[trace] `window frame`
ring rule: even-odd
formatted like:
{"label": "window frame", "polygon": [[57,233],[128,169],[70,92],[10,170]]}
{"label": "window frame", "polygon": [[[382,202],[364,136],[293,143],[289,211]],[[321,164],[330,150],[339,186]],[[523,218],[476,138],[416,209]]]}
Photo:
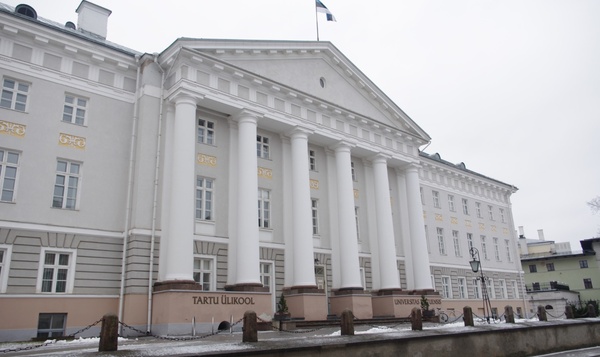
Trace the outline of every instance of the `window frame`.
{"label": "window frame", "polygon": [[[5,76],[3,79],[0,95],[0,108],[2,108],[21,112],[26,113],[28,108],[28,102],[29,96],[31,92],[31,82],[28,82]],[[2,102],[6,101],[5,96],[5,92],[10,92],[10,106],[3,105]],[[5,87],[6,80],[15,82],[14,88]],[[27,86],[26,92],[19,88],[21,86]],[[19,96],[24,96],[24,101],[18,101]],[[19,102],[23,107],[23,109],[18,109],[17,106]]]}
{"label": "window frame", "polygon": [[356,230],[357,240],[359,243],[361,242],[360,237],[360,210],[359,206],[355,206],[354,208],[355,214],[355,220]]}
{"label": "window frame", "polygon": [[311,214],[312,230],[313,236],[317,236],[320,234],[319,225],[319,200],[314,198],[311,198]]}
{"label": "window frame", "polygon": [[464,198],[462,198],[462,202],[463,214],[465,215],[469,215],[469,209],[468,200]]}
{"label": "window frame", "polygon": [[490,221],[494,221],[493,205],[492,207],[492,205],[488,205],[488,213],[489,219]]}
{"label": "window frame", "polygon": [[519,292],[518,282],[516,280],[512,280],[511,282],[513,294],[513,298],[516,299],[518,299],[520,295]]}
{"label": "window frame", "polygon": [[481,283],[481,279],[477,277],[473,277],[472,279],[473,283],[473,293],[474,299],[482,299],[482,292]]}
{"label": "window frame", "polygon": [[[40,258],[38,266],[38,272],[36,286],[36,293],[41,294],[56,295],[69,294],[73,294],[74,283],[76,270],[77,250],[75,249],[58,248],[42,247],[40,253]],[[53,253],[58,255],[62,254],[66,254],[70,256],[67,268],[67,276],[65,290],[64,292],[56,292],[56,282],[55,277],[58,273],[53,271],[52,288],[50,292],[42,291],[44,274],[46,267],[45,259],[47,253]],[[55,264],[51,266],[55,268],[61,265]]]}
{"label": "window frame", "polygon": [[0,244],[0,249],[3,253],[0,262],[0,293],[5,293],[7,289],[8,284],[8,280],[10,268],[12,252],[12,245]]}
{"label": "window frame", "polygon": [[[19,151],[0,148],[0,152],[2,152],[2,156],[0,160],[0,202],[8,203],[12,203],[16,202],[17,191],[19,179],[19,170],[21,159],[21,152]],[[8,162],[9,154],[17,155],[17,164]],[[14,168],[15,172],[14,177],[6,177],[7,168]],[[14,180],[13,186],[11,191],[6,188],[6,184],[7,180]],[[10,200],[5,200],[4,197],[5,192],[11,192]]]}
{"label": "window frame", "polygon": [[309,167],[309,171],[318,172],[317,167],[316,150],[312,149],[309,149],[308,151]]}
{"label": "window frame", "polygon": [[258,188],[258,227],[261,229],[272,229],[271,202],[271,190],[263,188]]}
{"label": "window frame", "polygon": [[453,241],[455,256],[457,257],[462,257],[460,244],[459,231],[455,230],[452,230]]}
{"label": "window frame", "polygon": [[[66,335],[66,330],[68,314],[66,313],[38,313],[38,326],[36,332],[36,338],[42,338],[51,339],[57,337],[62,337]],[[52,328],[54,318],[59,316],[63,318],[63,325],[58,334],[53,334],[53,332],[57,332],[60,330],[57,328]],[[40,329],[40,322],[41,318],[46,316],[50,316],[50,328],[46,329]],[[44,335],[45,332],[48,335]]]}
{"label": "window frame", "polygon": [[480,235],[481,250],[482,252],[483,257],[485,260],[489,260],[488,252],[487,251],[487,247],[486,236],[484,235]]}
{"label": "window frame", "polygon": [[505,279],[500,279],[498,280],[500,288],[501,296],[502,299],[508,299],[508,291]]}
{"label": "window frame", "polygon": [[448,194],[448,201],[449,211],[454,212],[455,212],[454,195],[452,195]]}
{"label": "window frame", "polygon": [[527,265],[529,266],[529,273],[537,273],[537,265],[535,264],[531,264]]}
{"label": "window frame", "polygon": [[468,299],[467,282],[465,277],[457,277],[457,284],[459,299]]}
{"label": "window frame", "polygon": [[200,117],[198,117],[196,121],[196,143],[202,144],[216,146],[216,126],[214,121],[210,120]]}
{"label": "window frame", "polygon": [[442,255],[446,255],[445,245],[444,236],[444,229],[441,227],[436,227],[436,234],[438,245],[439,254]]}
{"label": "window frame", "polygon": [[479,202],[474,203],[476,204],[476,214],[477,218],[483,218],[482,216],[481,207],[481,203]]}
{"label": "window frame", "polygon": [[[87,122],[89,103],[89,98],[82,97],[71,93],[65,93],[65,100],[63,104],[63,111],[61,121],[62,122],[82,126],[86,126]],[[77,121],[78,115],[77,115],[79,110],[83,110],[83,121],[80,123]],[[72,110],[72,113],[68,114],[65,109],[69,106]],[[85,105],[82,106],[78,104],[80,100],[85,101]],[[73,103],[68,103],[67,100],[69,97],[73,99]],[[70,120],[65,120],[65,115],[70,115]]]}
{"label": "window frame", "polygon": [[486,281],[486,286],[488,294],[488,297],[491,299],[496,299],[496,295],[494,281],[492,278],[487,278]]}
{"label": "window frame", "polygon": [[[197,175],[196,179],[195,198],[195,221],[214,222],[215,220],[215,207],[214,203],[215,199],[215,179],[208,177]],[[211,209],[207,209],[207,202],[209,203]],[[200,180],[202,180],[202,186],[198,185]],[[210,183],[211,188],[207,187],[207,183]],[[207,211],[209,215],[207,219],[206,217]],[[210,200],[206,198],[210,195]],[[201,197],[199,197],[199,193],[201,193]]]}
{"label": "window frame", "polygon": [[499,246],[499,238],[495,237],[493,237],[494,250],[494,254],[496,261],[501,261],[500,251]]}
{"label": "window frame", "polygon": [[[202,287],[202,291],[216,291],[216,257],[214,256],[198,254],[194,254],[193,263],[193,278],[194,282]],[[205,273],[208,273],[210,281],[208,282],[209,288],[208,290],[204,289],[204,284],[206,284],[203,279]],[[203,264],[204,261],[210,261],[210,266],[208,272],[204,269]],[[196,274],[199,274],[199,277],[202,277],[202,282],[196,280]],[[200,261],[200,268],[196,269],[196,261]]]}
{"label": "window frame", "polygon": [[593,283],[591,278],[583,278],[584,288],[585,289],[593,289]]}
{"label": "window frame", "polygon": [[512,255],[511,251],[510,240],[506,239],[504,240],[505,242],[506,254],[507,260],[508,262],[512,262]]}
{"label": "window frame", "polygon": [[271,152],[270,148],[271,144],[270,141],[270,137],[264,135],[258,134],[257,135],[257,157],[263,159],[268,160],[272,159],[270,154]]}
{"label": "window frame", "polygon": [[432,199],[434,208],[441,208],[439,200],[439,192],[434,190],[432,190]]}
{"label": "window frame", "polygon": [[357,182],[356,172],[355,168],[355,164],[354,161],[351,161],[351,172],[352,180],[353,182]]}
{"label": "window frame", "polygon": [[589,268],[588,262],[587,259],[583,259],[585,260],[579,260],[579,263],[580,269],[584,269]]}
{"label": "window frame", "polygon": [[442,298],[451,299],[453,299],[452,284],[452,280],[450,276],[442,275],[441,278],[441,286]]}
{"label": "window frame", "polygon": [[546,263],[546,268],[548,272],[555,271],[555,267],[553,262],[549,262],[551,263]]}
{"label": "window frame", "polygon": [[501,219],[501,223],[506,223],[505,212],[503,208],[499,208],[500,217]]}
{"label": "window frame", "polygon": [[[81,188],[80,190],[82,179],[83,163],[78,161],[58,158],[56,164],[55,178],[52,203],[52,208],[68,210],[79,210]],[[57,195],[56,197],[57,180],[59,176],[64,176],[65,179],[63,183],[63,191],[61,196],[61,203],[60,207],[55,205]],[[69,198],[70,184],[71,178],[77,178],[76,191],[74,198],[75,202],[72,207],[68,207]],[[65,171],[59,171],[58,166],[60,162],[65,162],[67,165]],[[78,173],[71,173],[71,167],[75,164],[79,166]]]}

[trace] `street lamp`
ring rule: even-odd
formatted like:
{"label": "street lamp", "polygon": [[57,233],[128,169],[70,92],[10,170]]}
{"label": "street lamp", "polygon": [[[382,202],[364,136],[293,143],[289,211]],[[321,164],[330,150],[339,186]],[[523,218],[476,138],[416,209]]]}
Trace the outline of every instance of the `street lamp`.
{"label": "street lamp", "polygon": [[480,272],[481,288],[482,294],[484,315],[487,322],[490,323],[490,317],[492,314],[491,302],[490,302],[487,290],[486,281],[481,264],[479,252],[475,247],[471,247],[469,251],[472,259],[470,262],[471,268],[474,273]]}

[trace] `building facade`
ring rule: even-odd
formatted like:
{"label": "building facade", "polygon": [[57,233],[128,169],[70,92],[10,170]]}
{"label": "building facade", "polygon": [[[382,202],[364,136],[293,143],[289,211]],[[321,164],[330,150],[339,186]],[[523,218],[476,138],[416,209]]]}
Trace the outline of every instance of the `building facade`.
{"label": "building facade", "polygon": [[109,10],[84,0],[78,8],[78,23],[59,24],[42,18],[28,5],[13,7],[0,4],[0,47],[2,83],[0,130],[1,199],[0,206],[0,309],[0,340],[19,340],[73,333],[111,311],[123,322],[156,334],[187,335],[194,320],[198,330],[210,330],[212,322],[237,320],[249,308],[267,320],[273,316],[279,296],[284,295],[293,318],[321,321],[350,307],[358,318],[406,317],[424,294],[428,296],[433,307],[458,310],[468,304],[477,312],[483,288],[469,268],[469,247],[479,249],[493,306],[500,311],[508,304],[520,309],[524,307],[523,284],[510,203],[515,187],[420,151],[431,138],[329,42],[178,39],[158,55],[137,52],[106,40]]}

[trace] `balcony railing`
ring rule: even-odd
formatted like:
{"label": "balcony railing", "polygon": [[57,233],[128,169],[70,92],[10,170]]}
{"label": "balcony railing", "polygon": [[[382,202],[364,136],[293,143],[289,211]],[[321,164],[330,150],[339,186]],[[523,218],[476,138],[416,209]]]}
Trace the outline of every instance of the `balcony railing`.
{"label": "balcony railing", "polygon": [[560,282],[552,281],[553,282],[525,284],[526,290],[527,292],[548,291],[556,291],[558,290],[569,291],[570,289],[568,285]]}

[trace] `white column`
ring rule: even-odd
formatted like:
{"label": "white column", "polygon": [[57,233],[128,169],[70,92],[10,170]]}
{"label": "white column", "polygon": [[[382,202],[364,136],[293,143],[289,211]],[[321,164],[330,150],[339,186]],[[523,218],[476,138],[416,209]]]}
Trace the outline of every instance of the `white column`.
{"label": "white column", "polygon": [[406,170],[407,196],[408,212],[410,223],[410,231],[414,278],[415,288],[419,290],[424,289],[433,289],[431,282],[430,266],[425,232],[424,227],[423,210],[420,195],[420,188],[418,166],[412,163]]}
{"label": "white column", "polygon": [[174,122],[172,126],[173,131],[171,156],[165,159],[171,160],[169,218],[168,230],[164,239],[168,240],[165,280],[193,280],[193,242],[195,215],[195,180],[196,108],[197,104],[196,99],[188,95],[180,95],[175,98],[175,113]]}
{"label": "white column", "polygon": [[409,222],[407,198],[407,190],[405,172],[399,169],[396,169],[396,173],[398,192],[398,206],[400,226],[400,231],[402,239],[404,255],[405,275],[407,290],[415,290],[413,267],[412,252],[410,236]]}
{"label": "white column", "polygon": [[238,123],[232,119],[228,119],[229,133],[229,170],[228,174],[229,178],[228,220],[228,234],[229,236],[228,243],[227,286],[235,285],[237,273],[236,263],[237,259],[237,230],[238,222],[237,218],[238,182],[239,175],[238,166]]}
{"label": "white column", "polygon": [[260,285],[259,258],[259,236],[257,202],[258,179],[257,174],[257,153],[256,148],[257,118],[251,112],[243,111],[238,118],[238,179],[237,228],[237,249],[236,276],[235,285]]}
{"label": "white column", "polygon": [[290,135],[291,140],[292,162],[292,202],[293,206],[292,210],[293,214],[292,224],[293,228],[293,286],[300,287],[316,287],[314,272],[314,258],[312,232],[311,204],[308,153],[308,134],[311,132],[297,127]]}
{"label": "white column", "polygon": [[387,162],[387,157],[381,154],[372,159],[374,175],[374,184],[376,207],[376,219],[378,236],[379,262],[379,269],[381,282],[380,289],[400,289],[396,255],[395,239],[393,227],[393,222],[390,198],[390,193]]}
{"label": "white column", "polygon": [[351,168],[351,147],[349,143],[342,142],[335,147],[337,179],[338,219],[339,231],[340,253],[341,289],[355,288],[356,289],[362,289],[360,274],[360,267],[359,263],[357,235],[355,219],[355,212],[354,195]]}

